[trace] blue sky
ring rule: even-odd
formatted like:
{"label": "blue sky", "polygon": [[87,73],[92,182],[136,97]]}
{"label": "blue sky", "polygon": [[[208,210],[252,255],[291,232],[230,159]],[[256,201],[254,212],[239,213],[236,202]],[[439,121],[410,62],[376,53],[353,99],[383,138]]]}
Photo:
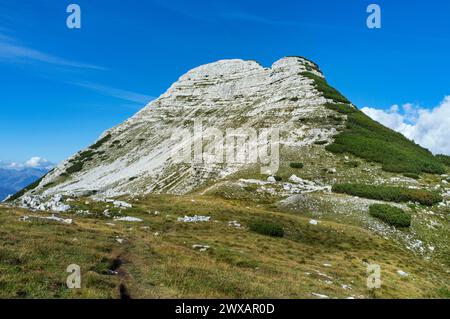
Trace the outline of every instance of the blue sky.
{"label": "blue sky", "polygon": [[[328,80],[358,106],[390,110],[392,105],[410,103],[424,109],[437,107],[450,93],[449,81],[450,67],[450,3],[442,0],[428,0],[366,1],[362,0],[230,1],[95,0],[0,0],[0,113],[0,160],[23,161],[38,155],[56,163],[90,144],[106,129],[128,118],[153,98],[159,96],[180,76],[193,67],[220,59],[237,58],[257,60],[266,67],[285,55],[303,55],[319,63]],[[370,31],[366,26],[366,7],[371,3],[378,3],[382,9],[382,29]],[[81,6],[82,29],[69,30],[66,25],[66,8],[71,2]]]}

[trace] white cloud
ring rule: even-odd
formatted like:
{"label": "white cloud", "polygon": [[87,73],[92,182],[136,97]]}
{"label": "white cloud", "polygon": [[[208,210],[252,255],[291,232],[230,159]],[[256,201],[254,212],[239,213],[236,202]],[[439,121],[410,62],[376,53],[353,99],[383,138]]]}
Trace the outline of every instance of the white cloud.
{"label": "white cloud", "polygon": [[361,110],[375,120],[390,128],[399,132],[420,145],[430,150],[436,154],[445,154],[450,155],[450,96],[446,96],[439,106],[432,109],[428,109],[417,106],[410,103],[404,104],[401,108],[397,105],[393,105],[388,111],[369,107],[365,107]]}
{"label": "white cloud", "polygon": [[28,168],[51,169],[54,165],[54,164],[43,158],[35,156],[24,162],[14,162],[0,161],[0,168],[7,169],[21,169]]}
{"label": "white cloud", "polygon": [[44,167],[47,165],[49,165],[49,161],[40,157],[32,157],[27,161],[25,162],[25,166],[28,167]]}

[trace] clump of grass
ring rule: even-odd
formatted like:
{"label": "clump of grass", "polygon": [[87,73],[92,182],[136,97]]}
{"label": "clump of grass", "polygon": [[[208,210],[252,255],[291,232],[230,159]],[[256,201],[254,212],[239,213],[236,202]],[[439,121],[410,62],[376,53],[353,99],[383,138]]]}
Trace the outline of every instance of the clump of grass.
{"label": "clump of grass", "polygon": [[334,88],[330,86],[324,78],[317,75],[311,72],[302,72],[301,75],[313,80],[315,85],[316,89],[321,92],[324,97],[332,100],[339,103],[350,103],[350,101],[344,97],[341,93]]}
{"label": "clump of grass", "polygon": [[293,162],[289,164],[291,165],[290,166],[291,168],[300,169],[304,167],[304,164],[302,163],[297,162]]}
{"label": "clump of grass", "polygon": [[393,226],[398,227],[410,227],[411,223],[411,216],[405,212],[401,209],[393,206],[382,204],[374,204],[369,207],[369,211],[370,215],[379,219]]}
{"label": "clump of grass", "polygon": [[283,226],[277,223],[263,220],[259,220],[252,222],[249,226],[250,230],[257,233],[268,236],[275,237],[283,237],[284,235],[284,231]]}
{"label": "clump of grass", "polygon": [[412,189],[399,187],[383,186],[360,184],[335,184],[332,188],[333,191],[339,193],[344,193],[360,197],[373,199],[394,202],[418,202],[424,205],[431,206],[442,201],[442,196],[436,193],[430,191],[419,189]]}
{"label": "clump of grass", "polygon": [[365,159],[380,163],[382,164],[382,169],[386,171],[400,173],[412,173],[419,174],[423,172],[435,174],[444,174],[445,168],[439,159],[426,149],[421,147],[408,139],[401,134],[394,131],[373,120],[362,112],[349,105],[339,104],[328,104],[325,106],[338,112],[347,114],[347,120],[346,129],[342,132],[334,136],[334,143],[326,146],[327,150],[334,153],[349,153]]}

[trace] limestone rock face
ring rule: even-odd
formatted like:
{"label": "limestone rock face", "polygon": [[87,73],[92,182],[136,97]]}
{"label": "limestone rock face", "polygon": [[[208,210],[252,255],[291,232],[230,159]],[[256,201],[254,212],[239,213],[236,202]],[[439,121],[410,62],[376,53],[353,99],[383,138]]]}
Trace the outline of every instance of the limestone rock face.
{"label": "limestone rock face", "polygon": [[[276,62],[268,69],[253,61],[224,60],[198,67],[186,73],[163,94],[125,122],[106,131],[95,144],[66,160],[44,178],[33,193],[48,196],[55,194],[83,195],[96,193],[108,196],[149,193],[153,192],[181,194],[191,191],[211,180],[219,180],[249,166],[258,164],[226,161],[225,154],[223,163],[208,162],[208,154],[214,154],[218,143],[224,145],[225,139],[208,139],[200,132],[211,129],[225,133],[229,129],[279,130],[280,162],[285,151],[299,151],[317,141],[330,140],[337,128],[323,120],[331,113],[323,105],[328,101],[314,88],[313,81],[300,73],[308,71],[323,76],[314,63],[300,57],[287,57]],[[174,157],[186,144],[203,146],[203,158],[192,163],[180,162]],[[177,132],[184,139],[174,138]],[[196,120],[197,130],[193,129]],[[228,150],[226,145],[224,153]]]}

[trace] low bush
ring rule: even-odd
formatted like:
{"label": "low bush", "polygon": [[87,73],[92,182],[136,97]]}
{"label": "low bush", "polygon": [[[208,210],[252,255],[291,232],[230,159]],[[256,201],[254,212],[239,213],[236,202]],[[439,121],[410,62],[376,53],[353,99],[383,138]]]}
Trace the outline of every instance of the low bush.
{"label": "low bush", "polygon": [[410,227],[411,223],[411,216],[403,211],[402,209],[388,205],[382,204],[374,204],[369,207],[369,211],[370,215],[379,219],[393,226],[398,227]]}
{"label": "low bush", "polygon": [[103,144],[110,140],[112,136],[109,134],[107,134],[107,135],[103,137],[103,138],[99,140],[89,148],[93,149],[97,149],[100,148]]}
{"label": "low bush", "polygon": [[291,168],[300,169],[304,167],[304,164],[302,163],[297,162],[293,162],[289,164],[291,165],[290,166]]}
{"label": "low bush", "polygon": [[268,236],[277,237],[283,237],[284,235],[284,230],[283,228],[280,224],[263,220],[253,221],[249,226],[250,230],[257,233]]}
{"label": "low bush", "polygon": [[275,175],[274,178],[276,181],[282,181],[282,177]]}
{"label": "low bush", "polygon": [[436,193],[430,191],[419,189],[412,189],[399,187],[370,185],[362,184],[335,184],[332,188],[333,191],[337,193],[343,193],[360,197],[373,199],[394,202],[418,202],[424,205],[431,206],[442,201],[442,196]]}
{"label": "low bush", "polygon": [[82,170],[83,168],[83,162],[78,161],[76,162],[75,162],[70,166],[66,169],[66,173],[71,174],[76,173]]}

